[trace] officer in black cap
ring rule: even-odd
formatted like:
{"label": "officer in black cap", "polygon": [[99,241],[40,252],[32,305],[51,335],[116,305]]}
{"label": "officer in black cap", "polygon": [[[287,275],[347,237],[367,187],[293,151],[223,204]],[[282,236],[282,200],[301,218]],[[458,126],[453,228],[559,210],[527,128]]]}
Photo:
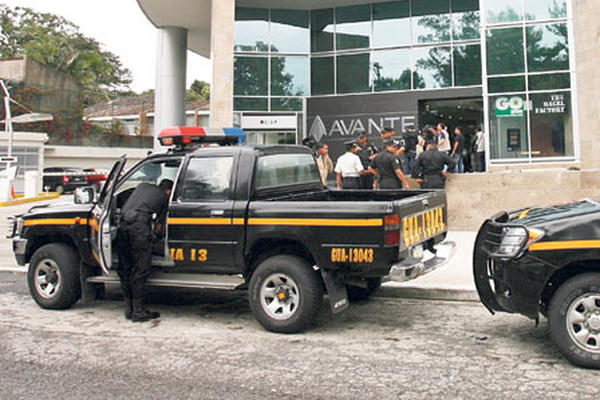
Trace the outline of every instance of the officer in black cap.
{"label": "officer in black cap", "polygon": [[437,140],[431,137],[426,140],[427,150],[418,156],[413,167],[412,173],[412,177],[421,184],[421,189],[444,189],[446,179],[448,172],[454,168],[456,164],[449,155],[437,150]]}
{"label": "officer in black cap", "polygon": [[384,143],[385,150],[378,154],[373,161],[372,168],[379,177],[379,189],[408,189],[408,183],[402,171],[400,160],[396,154],[397,152],[399,143],[393,139],[387,139]]}
{"label": "officer in black cap", "polygon": [[369,142],[365,131],[358,134],[356,141],[357,145],[362,149],[358,152],[358,156],[360,157],[363,167],[368,173],[364,174],[360,176],[361,184],[361,188],[370,190],[373,189],[373,174],[369,171],[369,167],[376,154],[378,151],[375,145]]}
{"label": "officer in black cap", "polygon": [[368,172],[363,168],[358,152],[362,150],[357,144],[355,140],[349,140],[343,143],[346,147],[346,153],[339,157],[335,167],[337,188],[338,190],[345,189],[361,189],[360,176]]}
{"label": "officer in black cap", "polygon": [[[126,307],[124,316],[134,322],[143,322],[161,316],[158,312],[150,311],[145,308],[143,303],[147,278],[151,270],[151,259],[153,235],[161,230],[168,207],[169,199],[173,185],[173,180],[163,179],[159,185],[145,182],[138,185],[128,198],[121,210],[121,219],[117,233],[116,244],[119,262],[117,270],[120,280]],[[152,232],[152,221],[153,215],[157,215],[156,224],[156,229]]]}

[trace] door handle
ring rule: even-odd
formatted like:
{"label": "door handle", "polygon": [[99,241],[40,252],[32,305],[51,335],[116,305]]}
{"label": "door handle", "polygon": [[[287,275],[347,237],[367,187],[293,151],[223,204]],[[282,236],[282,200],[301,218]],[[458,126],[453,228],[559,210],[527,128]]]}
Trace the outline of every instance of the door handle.
{"label": "door handle", "polygon": [[213,217],[222,217],[224,214],[224,210],[211,210],[210,214],[212,218]]}

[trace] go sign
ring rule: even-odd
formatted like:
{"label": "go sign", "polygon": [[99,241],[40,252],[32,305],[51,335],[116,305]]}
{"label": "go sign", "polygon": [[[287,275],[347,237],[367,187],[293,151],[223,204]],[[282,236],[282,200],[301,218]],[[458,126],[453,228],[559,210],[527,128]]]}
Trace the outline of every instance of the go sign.
{"label": "go sign", "polygon": [[509,97],[500,97],[496,99],[495,104],[495,113],[496,117],[519,117],[523,116],[524,106],[524,101],[521,97],[517,96]]}

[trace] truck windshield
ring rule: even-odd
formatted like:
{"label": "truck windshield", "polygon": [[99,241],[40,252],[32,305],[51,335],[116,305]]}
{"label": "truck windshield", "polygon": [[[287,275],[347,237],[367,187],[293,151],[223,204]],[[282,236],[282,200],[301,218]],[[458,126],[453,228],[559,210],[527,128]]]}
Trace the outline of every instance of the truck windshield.
{"label": "truck windshield", "polygon": [[305,153],[301,154],[288,153],[290,154],[285,154],[267,155],[259,157],[257,165],[257,178],[256,189],[271,187],[320,182],[319,174],[313,156]]}

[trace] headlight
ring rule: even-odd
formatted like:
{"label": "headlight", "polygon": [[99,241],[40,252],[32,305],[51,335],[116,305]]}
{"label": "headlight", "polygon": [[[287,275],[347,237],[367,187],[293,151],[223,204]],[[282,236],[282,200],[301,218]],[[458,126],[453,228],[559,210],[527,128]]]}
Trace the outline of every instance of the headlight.
{"label": "headlight", "polygon": [[15,217],[8,217],[7,220],[7,232],[6,236],[7,238],[11,238],[14,237],[16,229]]}
{"label": "headlight", "polygon": [[528,232],[526,228],[522,227],[505,227],[502,232],[502,236],[501,243],[497,251],[497,255],[504,256],[510,258],[516,257],[522,249],[528,239]]}

